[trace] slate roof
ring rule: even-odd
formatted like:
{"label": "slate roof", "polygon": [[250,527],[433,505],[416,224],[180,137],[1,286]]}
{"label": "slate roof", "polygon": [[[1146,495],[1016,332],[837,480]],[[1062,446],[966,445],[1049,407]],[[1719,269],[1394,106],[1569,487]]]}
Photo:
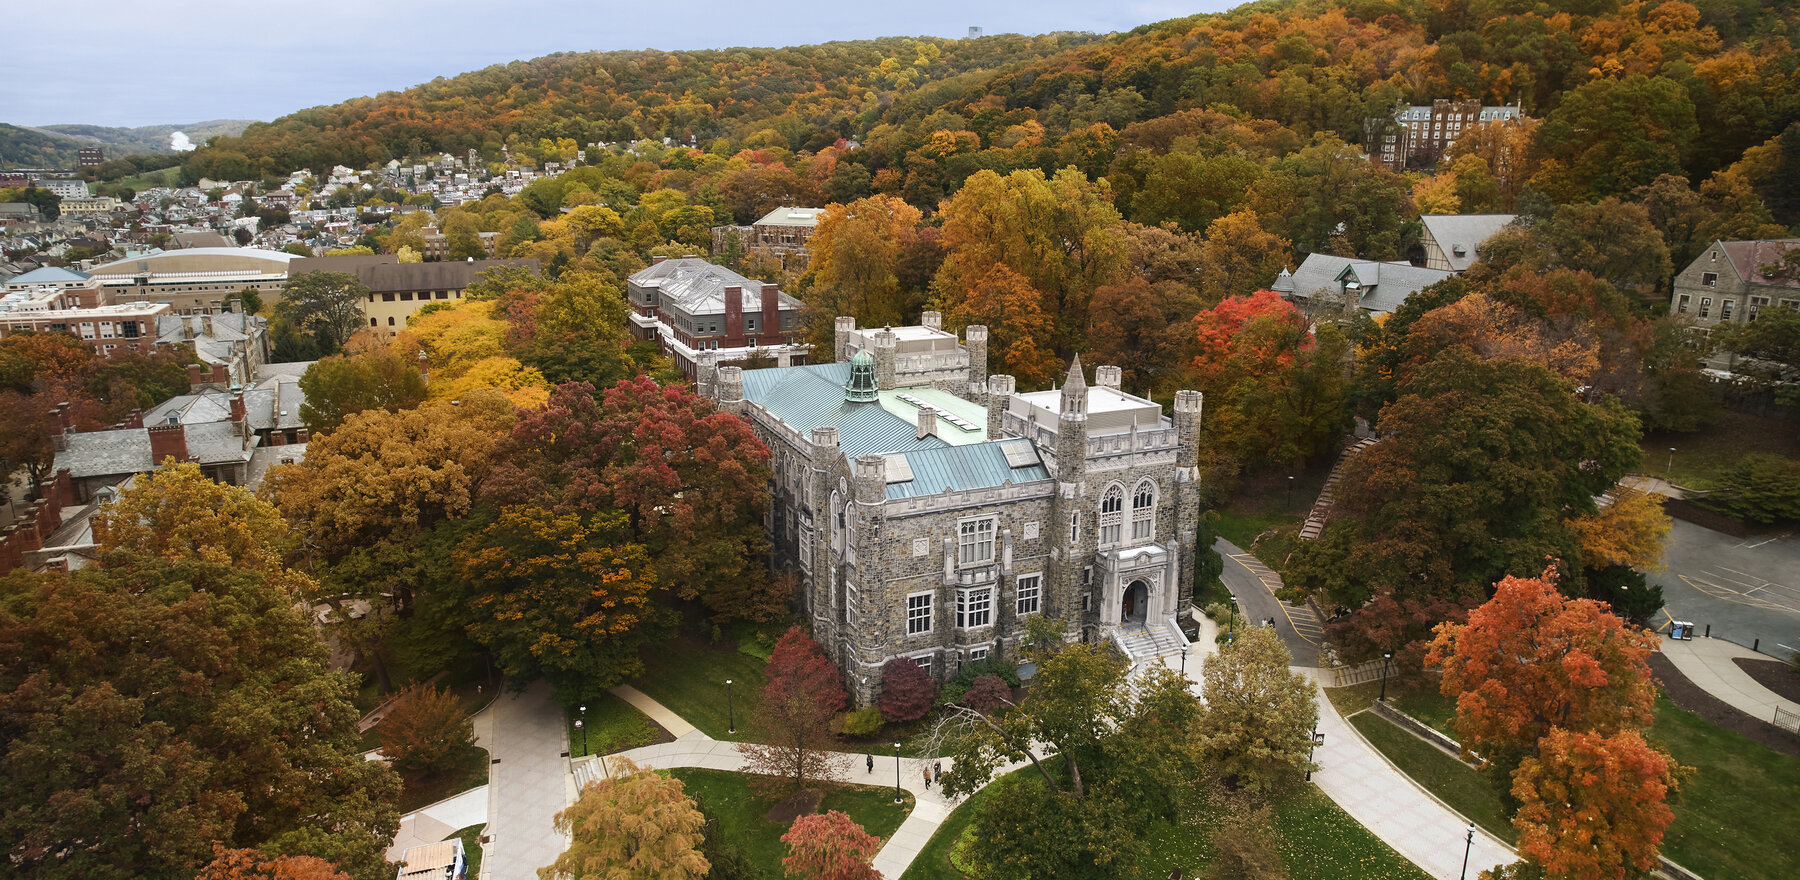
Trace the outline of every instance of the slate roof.
{"label": "slate roof", "polygon": [[1453,272],[1416,267],[1404,262],[1375,262],[1315,253],[1308,256],[1290,279],[1277,279],[1283,282],[1291,281],[1294,297],[1306,300],[1323,292],[1340,293],[1343,289],[1341,278],[1358,282],[1362,291],[1359,308],[1381,314],[1392,312],[1410,295],[1436,282],[1452,276]]}
{"label": "slate roof", "polygon": [[67,437],[68,448],[56,454],[54,468],[69,468],[73,478],[144,472],[153,469],[149,436],[145,429],[120,429],[72,434]]}
{"label": "slate roof", "polygon": [[[236,426],[229,422],[213,422],[204,424],[186,425],[185,430],[188,453],[203,465],[247,462],[251,457],[251,448],[246,448]],[[253,444],[256,438],[251,438]]]}
{"label": "slate roof", "polygon": [[934,494],[947,490],[964,490],[1049,479],[1049,473],[1033,453],[1030,464],[1015,469],[1006,460],[1003,441],[954,446],[937,437],[918,438],[915,424],[873,403],[848,403],[844,398],[844,386],[850,378],[847,362],[745,371],[743,375],[745,400],[759,405],[807,437],[815,426],[837,426],[840,449],[852,459],[869,453],[903,457],[912,471],[913,480],[887,484],[887,498],[898,498]]}
{"label": "slate roof", "polygon": [[[691,315],[724,314],[724,288],[735,285],[742,288],[742,311],[747,314],[760,313],[762,282],[750,279],[726,268],[696,257],[664,260],[630,276],[630,282],[641,288],[656,290],[663,305],[672,306]],[[785,293],[778,293],[779,309],[796,311],[803,305],[798,299]]]}
{"label": "slate roof", "polygon": [[[1420,218],[1427,233],[1435,240],[1454,271],[1459,272],[1466,270],[1479,259],[1479,247],[1514,220],[1515,214],[1479,214],[1475,215],[1425,215]],[[1464,250],[1462,255],[1455,253],[1459,245]]]}
{"label": "slate roof", "polygon": [[[1752,283],[1788,287],[1800,287],[1800,279],[1765,275],[1761,267],[1780,262],[1788,250],[1800,246],[1800,239],[1781,239],[1775,240],[1741,241],[1720,241],[1716,243],[1725,253],[1742,280]],[[1697,261],[1705,258],[1703,254]]]}
{"label": "slate roof", "polygon": [[45,266],[8,280],[7,284],[56,284],[89,280],[92,276],[87,273],[54,266]]}

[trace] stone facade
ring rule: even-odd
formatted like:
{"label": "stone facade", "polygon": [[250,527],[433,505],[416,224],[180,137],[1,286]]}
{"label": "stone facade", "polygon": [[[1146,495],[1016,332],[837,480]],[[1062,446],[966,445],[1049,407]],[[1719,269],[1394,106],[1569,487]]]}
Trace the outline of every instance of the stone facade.
{"label": "stone facade", "polygon": [[[774,482],[768,523],[778,567],[797,573],[803,584],[800,601],[817,637],[842,667],[860,706],[876,699],[882,665],[896,657],[913,658],[942,681],[982,656],[1016,657],[1027,617],[1036,614],[1065,621],[1069,639],[1118,639],[1147,623],[1165,623],[1186,603],[1199,510],[1198,480],[1199,392],[1180,391],[1172,419],[1154,402],[1121,392],[1119,367],[1097,367],[1091,388],[1076,358],[1061,389],[1018,394],[1013,376],[986,376],[986,327],[967,327],[960,342],[929,312],[920,326],[859,331],[851,318],[837,319],[836,363],[750,371],[702,364],[700,389],[749,421],[773,453]],[[852,358],[873,367],[878,400],[863,389],[851,400]]]}
{"label": "stone facade", "polygon": [[1759,241],[1716,241],[1674,277],[1670,313],[1689,319],[1694,327],[1707,331],[1719,324],[1743,324],[1754,320],[1759,313],[1770,308],[1800,309],[1800,279],[1762,271],[1782,262],[1788,250],[1800,247],[1800,239]]}

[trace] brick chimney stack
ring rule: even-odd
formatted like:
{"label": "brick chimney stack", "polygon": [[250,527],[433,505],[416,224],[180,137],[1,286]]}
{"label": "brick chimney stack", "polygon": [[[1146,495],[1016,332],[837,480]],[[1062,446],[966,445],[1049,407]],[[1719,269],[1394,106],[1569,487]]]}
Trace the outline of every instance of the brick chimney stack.
{"label": "brick chimney stack", "polygon": [[762,285],[761,296],[762,321],[759,329],[761,336],[778,337],[763,344],[778,344],[782,341],[778,338],[780,333],[779,290],[776,284],[766,283]]}
{"label": "brick chimney stack", "polygon": [[740,345],[743,334],[742,321],[743,289],[739,285],[728,285],[723,288],[725,319],[724,334],[726,338],[725,347],[733,347]]}
{"label": "brick chimney stack", "polygon": [[153,462],[159,465],[165,458],[173,456],[177,461],[187,461],[190,457],[186,441],[184,424],[173,424],[155,425],[147,428]]}

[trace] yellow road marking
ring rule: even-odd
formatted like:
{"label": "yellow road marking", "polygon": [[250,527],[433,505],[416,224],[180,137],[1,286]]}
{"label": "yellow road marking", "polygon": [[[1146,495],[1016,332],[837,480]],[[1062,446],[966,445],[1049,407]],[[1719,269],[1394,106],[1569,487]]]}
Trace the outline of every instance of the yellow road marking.
{"label": "yellow road marking", "polygon": [[[1277,604],[1298,636],[1315,647],[1322,646],[1319,640],[1323,635],[1323,627],[1309,608],[1292,606],[1277,598]],[[1257,578],[1273,598],[1282,585],[1279,576],[1253,556],[1246,554],[1226,554]],[[1271,584],[1270,577],[1275,580]]]}

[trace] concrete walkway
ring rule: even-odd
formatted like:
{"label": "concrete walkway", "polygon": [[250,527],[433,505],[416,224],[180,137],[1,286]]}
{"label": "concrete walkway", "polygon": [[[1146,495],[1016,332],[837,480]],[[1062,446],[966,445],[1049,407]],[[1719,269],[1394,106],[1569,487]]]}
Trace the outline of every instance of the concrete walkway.
{"label": "concrete walkway", "polygon": [[407,849],[446,840],[454,831],[488,821],[489,787],[483,785],[401,817],[399,830],[385,857],[390,861],[399,862]]}
{"label": "concrete walkway", "polygon": [[620,685],[609,690],[612,694],[624,700],[663,728],[672,736],[679,739],[696,732],[696,728],[680,716],[632,686],[628,685]]}
{"label": "concrete walkway", "polygon": [[[1438,880],[1457,880],[1461,871],[1469,820],[1436,799],[1390,763],[1340,715],[1321,689],[1318,694],[1320,720],[1318,729],[1326,738],[1314,756],[1319,768],[1312,781],[1342,809],[1397,852]],[[1517,861],[1517,856],[1505,843],[1477,828],[1468,861],[1469,878],[1484,869]],[[1317,671],[1295,667],[1297,673],[1316,676]]]}
{"label": "concrete walkway", "polygon": [[1672,640],[1664,636],[1661,641],[1661,651],[1680,672],[1701,689],[1754,718],[1773,724],[1776,708],[1800,718],[1800,704],[1783,698],[1759,684],[1734,662],[1735,658],[1766,660],[1774,659],[1721,639]]}
{"label": "concrete walkway", "polygon": [[488,809],[490,842],[484,852],[483,873],[493,880],[537,880],[536,869],[551,864],[568,847],[568,839],[554,829],[554,816],[570,803],[573,789],[568,771],[567,732],[563,710],[549,699],[550,686],[540,680],[521,693],[501,695],[486,713],[491,758]]}

